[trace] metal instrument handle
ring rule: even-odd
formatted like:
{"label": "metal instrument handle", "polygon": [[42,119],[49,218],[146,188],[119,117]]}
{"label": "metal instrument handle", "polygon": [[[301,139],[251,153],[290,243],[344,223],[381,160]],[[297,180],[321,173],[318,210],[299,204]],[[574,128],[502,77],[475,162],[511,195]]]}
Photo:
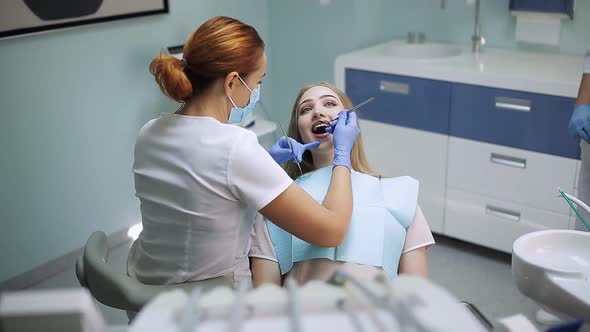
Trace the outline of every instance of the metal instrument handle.
{"label": "metal instrument handle", "polygon": [[356,111],[359,108],[374,100],[375,98],[373,97],[371,97],[358,104],[349,110],[348,112]]}

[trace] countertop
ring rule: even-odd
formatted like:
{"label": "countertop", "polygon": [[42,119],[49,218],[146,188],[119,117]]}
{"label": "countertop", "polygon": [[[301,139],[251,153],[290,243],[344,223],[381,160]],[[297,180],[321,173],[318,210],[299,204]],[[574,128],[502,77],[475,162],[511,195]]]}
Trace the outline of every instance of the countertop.
{"label": "countertop", "polygon": [[415,59],[396,57],[387,54],[389,49],[406,41],[392,41],[338,56],[335,62],[335,82],[337,87],[344,90],[345,82],[345,68],[358,69],[407,76],[505,89],[559,96],[565,97],[576,98],[583,70],[583,55],[576,56],[546,53],[498,49],[483,46],[480,54],[473,54],[469,46],[463,45],[443,44],[455,46],[461,50],[460,54],[452,57],[425,59]]}

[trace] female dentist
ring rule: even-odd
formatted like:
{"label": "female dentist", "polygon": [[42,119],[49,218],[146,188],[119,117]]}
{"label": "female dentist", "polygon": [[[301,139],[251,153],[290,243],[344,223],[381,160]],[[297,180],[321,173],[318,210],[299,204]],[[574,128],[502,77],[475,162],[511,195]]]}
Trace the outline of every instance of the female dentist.
{"label": "female dentist", "polygon": [[[285,230],[314,245],[331,247],[341,244],[348,229],[352,208],[350,152],[359,132],[354,112],[340,121],[334,131],[334,143],[338,147],[333,162],[334,169],[328,194],[322,206],[295,184],[278,163],[284,161],[285,148],[280,139],[268,153],[260,146],[254,132],[228,124],[242,120],[252,109],[260,94],[260,84],[266,70],[266,59],[263,42],[254,28],[235,19],[224,17],[214,17],[206,22],[190,35],[184,47],[182,60],[169,56],[158,56],[150,63],[150,71],[164,94],[183,105],[174,114],[164,113],[140,129],[135,148],[133,169],[136,193],[141,205],[143,230],[131,249],[127,264],[127,274],[146,284],[172,284],[199,281],[217,282],[235,287],[242,281],[251,282],[248,256],[250,235],[257,211]],[[297,145],[293,150],[299,161],[305,149],[314,147]]]}

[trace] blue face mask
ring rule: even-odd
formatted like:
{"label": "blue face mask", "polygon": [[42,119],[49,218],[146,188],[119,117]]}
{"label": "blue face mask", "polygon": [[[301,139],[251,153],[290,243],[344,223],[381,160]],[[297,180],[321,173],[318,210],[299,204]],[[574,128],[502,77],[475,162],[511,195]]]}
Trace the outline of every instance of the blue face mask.
{"label": "blue face mask", "polygon": [[238,123],[244,120],[247,116],[252,111],[260,96],[260,84],[254,90],[250,90],[248,86],[242,79],[239,75],[238,77],[239,79],[251,93],[250,97],[249,102],[246,106],[242,107],[238,107],[229,95],[228,97],[233,106],[230,112],[230,117],[229,115],[228,123]]}

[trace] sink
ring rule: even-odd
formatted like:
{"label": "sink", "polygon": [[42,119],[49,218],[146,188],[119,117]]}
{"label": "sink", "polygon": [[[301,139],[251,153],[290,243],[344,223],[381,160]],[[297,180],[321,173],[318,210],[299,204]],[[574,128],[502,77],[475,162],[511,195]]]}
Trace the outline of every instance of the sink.
{"label": "sink", "polygon": [[454,57],[462,53],[460,48],[451,45],[435,43],[409,44],[400,43],[390,44],[384,45],[379,51],[380,54],[399,58],[412,59],[420,60],[421,59],[430,59]]}
{"label": "sink", "polygon": [[545,230],[526,234],[517,239],[513,244],[512,261],[512,273],[518,288],[522,293],[538,303],[545,310],[562,319],[581,319],[590,322],[590,232],[586,232],[570,230]]}

